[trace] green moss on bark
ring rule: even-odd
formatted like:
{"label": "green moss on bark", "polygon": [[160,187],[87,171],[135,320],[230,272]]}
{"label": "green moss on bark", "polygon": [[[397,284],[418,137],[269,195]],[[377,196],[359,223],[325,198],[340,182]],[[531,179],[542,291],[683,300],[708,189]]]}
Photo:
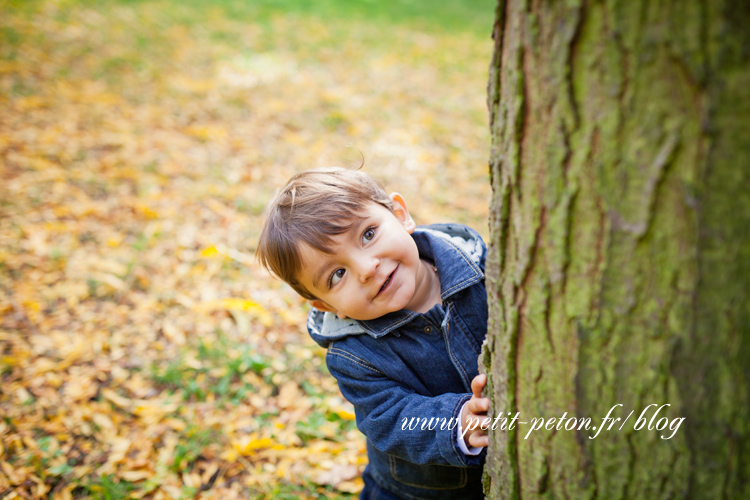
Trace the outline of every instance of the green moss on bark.
{"label": "green moss on bark", "polygon": [[622,404],[616,416],[636,418],[650,404],[668,404],[659,416],[687,418],[672,439],[662,439],[657,431],[634,431],[632,423],[619,431],[601,432],[594,440],[590,431],[535,431],[525,438],[528,428],[493,433],[486,480],[488,498],[750,498],[750,362],[750,190],[750,34],[750,8],[739,0],[678,6],[663,2],[499,2],[495,32],[496,49],[488,91],[493,145],[490,162],[493,191],[490,251],[488,263],[489,336],[484,355],[494,413],[520,411],[523,419],[568,416],[591,417],[596,426],[614,404]]}

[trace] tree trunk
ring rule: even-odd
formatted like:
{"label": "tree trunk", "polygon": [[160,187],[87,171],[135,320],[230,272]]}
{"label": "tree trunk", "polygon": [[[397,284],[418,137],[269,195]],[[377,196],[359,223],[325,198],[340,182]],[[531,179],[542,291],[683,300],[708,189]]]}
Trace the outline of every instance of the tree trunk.
{"label": "tree trunk", "polygon": [[[499,0],[493,36],[496,43],[487,93],[493,142],[490,162],[493,197],[487,281],[490,321],[483,362],[488,373],[492,416],[519,415],[512,431],[493,431],[486,469],[487,498],[655,499],[660,498],[750,498],[750,145],[750,2],[739,0],[674,2],[659,0],[584,1]],[[554,419],[552,426],[530,431],[540,418]],[[592,418],[588,431],[580,424],[586,416]]]}

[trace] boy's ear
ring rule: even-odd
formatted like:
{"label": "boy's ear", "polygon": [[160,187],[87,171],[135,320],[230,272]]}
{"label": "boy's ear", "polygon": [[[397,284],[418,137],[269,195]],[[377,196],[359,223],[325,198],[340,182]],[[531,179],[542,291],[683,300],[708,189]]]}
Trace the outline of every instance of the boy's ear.
{"label": "boy's ear", "polygon": [[321,311],[328,312],[336,313],[336,310],[334,309],[324,302],[320,300],[308,300],[308,303],[313,307]]}
{"label": "boy's ear", "polygon": [[330,306],[326,303],[322,301],[318,300],[308,300],[308,303],[313,307],[321,311],[328,312],[335,314],[341,319],[346,319],[345,315],[341,314],[335,309]]}
{"label": "boy's ear", "polygon": [[416,225],[409,213],[403,196],[396,192],[390,194],[390,198],[393,203],[393,210],[396,217],[403,225],[409,234],[413,233],[416,227]]}

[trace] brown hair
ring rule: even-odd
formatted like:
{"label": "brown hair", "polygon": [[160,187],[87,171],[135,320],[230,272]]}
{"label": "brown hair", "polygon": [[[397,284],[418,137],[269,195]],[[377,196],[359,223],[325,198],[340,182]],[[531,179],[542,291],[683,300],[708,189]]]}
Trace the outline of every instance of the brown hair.
{"label": "brown hair", "polygon": [[301,242],[328,255],[332,253],[331,246],[333,237],[349,230],[357,223],[367,203],[378,203],[393,212],[393,203],[383,188],[370,176],[360,171],[340,168],[308,170],[294,175],[282,189],[278,190],[266,209],[266,218],[262,229],[256,254],[262,266],[289,285],[303,297],[309,300],[317,299],[297,280],[302,264],[300,248]]}

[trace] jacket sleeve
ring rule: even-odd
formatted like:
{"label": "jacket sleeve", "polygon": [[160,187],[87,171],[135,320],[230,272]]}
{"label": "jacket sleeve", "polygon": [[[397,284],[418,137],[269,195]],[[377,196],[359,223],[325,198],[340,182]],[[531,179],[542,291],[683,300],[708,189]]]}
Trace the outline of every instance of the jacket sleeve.
{"label": "jacket sleeve", "polygon": [[378,450],[421,465],[436,464],[462,467],[481,466],[485,453],[475,456],[466,456],[458,447],[456,429],[462,405],[472,397],[470,393],[457,394],[448,393],[433,397],[420,395],[389,378],[369,362],[337,347],[335,342],[328,350],[327,363],[330,372],[337,380],[343,396],[354,406],[358,428]]}

